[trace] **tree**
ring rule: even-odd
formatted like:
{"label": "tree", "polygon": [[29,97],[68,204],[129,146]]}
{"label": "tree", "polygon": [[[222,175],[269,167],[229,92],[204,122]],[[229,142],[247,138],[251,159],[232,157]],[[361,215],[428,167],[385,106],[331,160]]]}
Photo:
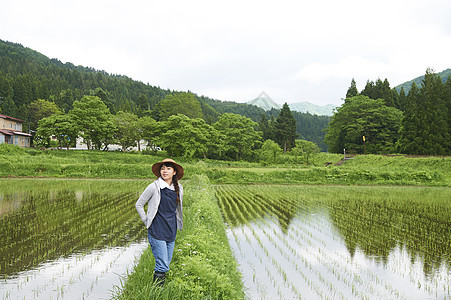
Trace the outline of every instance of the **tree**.
{"label": "tree", "polygon": [[313,160],[314,155],[320,151],[319,146],[314,143],[310,141],[302,140],[296,140],[296,148],[300,149],[300,151],[303,155],[308,166],[309,164],[309,159],[311,156]]}
{"label": "tree", "polygon": [[[138,122],[138,131],[139,135],[138,139],[140,140],[142,139],[147,142],[147,148],[148,148],[152,149],[155,153],[156,155],[157,151],[157,148],[155,148],[159,145],[156,144],[157,132],[158,126],[157,121],[150,117],[147,116],[141,117]],[[138,146],[140,149],[140,145],[138,140]]]}
{"label": "tree", "polygon": [[158,130],[159,142],[162,148],[166,150],[170,156],[175,156],[198,157],[202,156],[206,158],[210,150],[215,147],[220,147],[219,135],[213,127],[205,123],[205,121],[199,118],[193,119],[181,114],[170,116],[167,120],[158,122]]}
{"label": "tree", "polygon": [[36,135],[37,137],[36,141],[42,141],[44,147],[48,145],[48,141],[51,136],[55,136],[60,146],[60,150],[64,145],[69,149],[71,143],[75,142],[78,135],[79,129],[75,123],[72,115],[66,114],[54,114],[50,116],[42,119],[38,122],[39,126],[38,126]]}
{"label": "tree", "polygon": [[114,117],[114,122],[116,129],[114,136],[116,140],[121,146],[123,152],[127,150],[127,148],[131,147],[136,145],[136,143],[139,138],[139,130],[138,117],[130,112],[125,112],[119,111]]}
{"label": "tree", "polygon": [[[365,146],[368,153],[387,153],[395,151],[395,145],[398,139],[401,122],[402,112],[395,108],[386,106],[383,99],[371,99],[366,96],[361,95],[349,99],[335,112],[327,129],[325,139],[329,148],[329,152],[340,153],[345,149],[350,152],[359,153],[364,153]],[[365,136],[365,144],[364,146],[363,136]]]}
{"label": "tree", "polygon": [[285,153],[295,146],[295,138],[297,137],[296,130],[296,121],[291,112],[287,103],[284,104],[276,120],[275,127],[275,133],[276,141],[283,149]]}
{"label": "tree", "polygon": [[401,89],[399,93],[397,104],[398,102],[398,104],[397,108],[404,112],[406,111],[407,105],[407,97],[406,95],[403,87],[401,87]]}
{"label": "tree", "polygon": [[95,96],[101,99],[109,109],[110,113],[115,113],[114,107],[112,102],[110,100],[108,94],[108,92],[105,92],[102,88],[98,87],[93,91],[91,91],[91,96]]}
{"label": "tree", "polygon": [[102,145],[107,146],[112,140],[113,134],[115,130],[115,126],[112,120],[113,119],[111,114],[105,103],[101,101],[101,99],[95,96],[84,96],[82,99],[73,103],[73,108],[70,112],[80,129],[80,135],[86,143],[90,150],[92,145],[97,149],[101,149]]}
{"label": "tree", "polygon": [[246,157],[250,158],[252,155],[252,151],[256,149],[261,143],[261,132],[255,130],[258,124],[250,119],[246,117],[230,113],[224,113],[213,126],[224,136],[224,152],[227,157],[233,159],[240,160]]}
{"label": "tree", "polygon": [[149,110],[149,103],[148,103],[146,95],[142,94],[140,94],[138,98],[137,104],[138,110],[138,114],[139,116],[143,116],[145,111]]}
{"label": "tree", "polygon": [[419,96],[419,90],[415,82],[413,82],[410,90],[406,98],[404,113],[402,121],[402,125],[400,131],[399,148],[401,153],[411,154],[416,153],[416,142],[417,131],[419,131],[419,127],[416,118],[417,110],[416,106],[418,101],[417,99]]}
{"label": "tree", "polygon": [[172,115],[182,114],[190,118],[202,118],[203,116],[201,106],[199,102],[192,93],[182,92],[184,93],[176,93],[169,95],[159,103],[155,107],[159,109],[159,116],[161,120],[166,120]]}
{"label": "tree", "polygon": [[263,113],[260,121],[258,125],[258,130],[262,132],[262,137],[264,141],[265,141],[271,138],[271,136],[269,124],[265,114],[264,115]]}
{"label": "tree", "polygon": [[62,112],[60,108],[53,102],[42,99],[38,99],[38,100],[31,102],[28,108],[28,112],[30,119],[30,125],[29,125],[31,130],[36,130],[39,121],[44,118],[48,117],[54,114],[62,114]]}
{"label": "tree", "polygon": [[385,105],[389,107],[395,107],[393,93],[389,83],[387,79],[385,79],[382,83],[379,79],[377,85],[377,86],[380,85],[380,94],[376,96],[378,97],[375,99],[380,98],[384,99]]}
{"label": "tree", "polygon": [[351,98],[358,95],[358,91],[356,85],[356,81],[355,83],[354,77],[351,82],[351,85],[348,90],[346,94],[346,99],[349,98]]}
{"label": "tree", "polygon": [[440,77],[431,69],[427,69],[420,91],[416,91],[416,85],[412,84],[412,88],[408,95],[408,103],[402,125],[400,144],[401,151],[408,154],[433,155],[446,155],[450,153],[450,143],[451,137],[449,131],[448,114],[449,104],[448,95]]}
{"label": "tree", "polygon": [[260,153],[260,160],[263,161],[269,162],[272,160],[273,163],[277,163],[277,158],[278,154],[282,153],[282,150],[279,145],[275,142],[269,139],[263,142]]}

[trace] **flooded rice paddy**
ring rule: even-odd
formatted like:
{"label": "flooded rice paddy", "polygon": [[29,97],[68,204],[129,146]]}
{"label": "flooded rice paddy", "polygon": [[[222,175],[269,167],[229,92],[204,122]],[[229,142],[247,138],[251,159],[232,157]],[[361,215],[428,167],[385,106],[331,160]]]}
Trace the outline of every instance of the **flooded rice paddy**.
{"label": "flooded rice paddy", "polygon": [[228,231],[229,240],[242,273],[247,296],[251,299],[449,299],[451,295],[451,198],[450,188],[396,187],[309,186],[223,185],[216,187],[216,193]]}
{"label": "flooded rice paddy", "polygon": [[136,260],[147,246],[146,233],[134,208],[134,204],[147,183],[144,181],[118,180],[15,179],[0,179],[0,298],[6,299],[110,299],[115,286],[120,286],[121,277],[131,270]]}

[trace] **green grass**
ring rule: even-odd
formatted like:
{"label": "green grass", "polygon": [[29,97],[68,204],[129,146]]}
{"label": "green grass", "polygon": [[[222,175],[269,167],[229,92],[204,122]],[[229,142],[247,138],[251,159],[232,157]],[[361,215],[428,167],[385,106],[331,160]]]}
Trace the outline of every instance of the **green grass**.
{"label": "green grass", "polygon": [[138,264],[120,288],[118,287],[115,299],[244,299],[243,287],[236,263],[229,247],[225,229],[219,207],[214,199],[214,193],[206,176],[193,176],[191,180],[186,183],[184,198],[184,230],[178,232],[175,244],[173,259],[170,265],[171,269],[167,274],[166,283],[162,289],[152,284],[154,260],[149,247],[141,257]]}
{"label": "green grass", "polygon": [[[310,165],[300,164],[264,165],[260,163],[174,158],[185,167],[185,180],[194,175],[206,174],[212,183],[253,183],[308,184],[380,185],[410,185],[451,186],[451,157],[421,157],[415,158],[399,156],[392,157],[379,155],[360,155],[346,161],[343,165],[334,166],[343,156],[336,154],[319,153]],[[64,177],[75,178],[79,177],[92,178],[154,178],[151,168],[152,164],[163,159],[165,154],[159,152],[159,156],[147,155],[140,153],[129,153],[94,151],[80,151],[23,149],[16,146],[6,145],[0,145],[0,177]]]}
{"label": "green grass", "polygon": [[[342,157],[341,155],[320,153],[309,166],[302,164],[264,165],[257,163],[174,158],[185,167],[185,176],[182,183],[185,187],[184,212],[185,230],[178,233],[171,270],[168,274],[166,286],[162,289],[152,285],[153,269],[153,259],[150,249],[145,251],[134,271],[124,282],[122,287],[117,289],[116,299],[239,299],[244,298],[242,283],[228,243],[222,218],[210,184],[234,183],[243,184],[310,184],[355,185],[420,185],[449,187],[451,183],[451,157],[404,158],[374,155],[358,156],[340,166],[334,166]],[[93,151],[69,151],[24,149],[9,145],[0,145],[0,177],[109,178],[154,178],[150,166],[166,157],[163,152],[156,156],[139,153],[128,153]],[[333,163],[326,167],[327,162]]]}

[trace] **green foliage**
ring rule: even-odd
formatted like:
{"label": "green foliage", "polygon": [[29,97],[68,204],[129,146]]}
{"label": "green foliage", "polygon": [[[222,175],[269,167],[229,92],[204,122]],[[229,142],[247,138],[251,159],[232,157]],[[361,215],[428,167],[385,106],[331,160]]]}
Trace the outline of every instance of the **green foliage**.
{"label": "green foliage", "polygon": [[138,108],[136,104],[140,95],[145,95],[149,100],[151,108],[158,102],[171,92],[170,91],[136,81],[121,75],[111,75],[104,71],[99,71],[89,67],[75,66],[70,63],[64,64],[55,59],[51,59],[39,53],[21,45],[0,40],[0,95],[5,98],[0,105],[4,114],[27,120],[22,113],[22,105],[25,109],[30,103],[38,99],[44,99],[53,100],[63,111],[67,112],[71,109],[74,101],[87,95],[100,96],[112,113],[119,110],[132,112],[136,113]]}
{"label": "green foliage", "polygon": [[214,153],[220,148],[221,142],[219,132],[200,118],[193,119],[181,114],[171,116],[165,121],[160,121],[158,125],[158,143],[167,151],[169,156],[174,156],[197,157],[201,156],[205,158],[212,153]]}
{"label": "green foliage", "polygon": [[121,145],[122,151],[126,151],[126,149],[130,147],[135,146],[137,141],[140,137],[139,125],[138,117],[132,113],[119,111],[114,117],[114,122],[116,129],[114,136],[117,142]]}
{"label": "green foliage", "polygon": [[145,140],[147,143],[147,148],[153,150],[156,155],[156,145],[158,138],[157,133],[158,129],[158,125],[156,121],[152,118],[147,116],[144,116],[138,120],[138,127],[139,138]]}
{"label": "green foliage", "polygon": [[285,153],[295,146],[295,138],[297,137],[296,130],[296,121],[293,116],[289,108],[287,103],[285,103],[282,108],[278,116],[277,116],[274,128],[274,135],[275,139],[278,143],[283,149]]}
{"label": "green foliage", "polygon": [[230,158],[238,160],[251,158],[254,151],[260,144],[261,140],[261,133],[255,130],[257,123],[248,118],[239,115],[228,113],[224,113],[214,125],[214,128],[218,130],[224,137],[224,152],[227,158]]}
{"label": "green foliage", "polygon": [[[325,137],[330,152],[339,153],[345,149],[349,152],[354,153],[393,153],[398,139],[402,113],[398,109],[384,105],[384,101],[381,99],[374,100],[364,96],[356,96],[347,100],[337,111],[333,116]],[[362,139],[365,135],[365,141]]]}
{"label": "green foliage", "polygon": [[350,98],[354,97],[358,95],[358,91],[356,85],[356,81],[355,83],[354,77],[351,82],[351,86],[349,87],[347,92],[346,95],[346,99],[349,98]]}
{"label": "green foliage", "polygon": [[401,152],[409,154],[432,155],[451,155],[451,139],[449,110],[451,103],[451,80],[447,80],[447,84],[443,85],[440,77],[428,68],[420,89],[419,90],[414,82],[406,99],[406,105],[404,117],[402,122],[401,135],[399,143]]}
{"label": "green foliage", "polygon": [[[395,88],[399,93],[403,88],[406,93],[408,93],[414,83],[416,86],[420,86],[425,76],[423,75],[414,79],[401,84],[395,87]],[[441,78],[441,79],[444,84],[451,76],[451,69],[447,69],[443,71],[436,74]]]}
{"label": "green foliage", "polygon": [[263,143],[263,144],[260,151],[260,161],[273,163],[275,164],[277,163],[277,159],[279,155],[283,154],[283,152],[279,145],[275,142],[269,139]]}
{"label": "green foliage", "polygon": [[160,120],[164,120],[168,119],[172,115],[182,114],[190,118],[202,118],[203,116],[201,106],[199,102],[192,93],[182,92],[184,93],[174,93],[166,96],[157,106],[159,110],[158,115]]}
{"label": "green foliage", "polygon": [[54,114],[61,114],[62,112],[60,108],[53,102],[41,99],[31,102],[29,108],[29,112],[30,122],[29,126],[31,130],[36,130],[38,122],[42,119],[50,116]]}
{"label": "green foliage", "polygon": [[[325,134],[324,130],[327,128],[331,118],[330,116],[321,116],[315,115],[308,113],[303,113],[296,111],[291,111],[296,123],[296,134],[298,138],[304,139],[316,143],[319,147],[321,151],[326,152],[327,150],[327,146],[324,142]],[[268,125],[268,132],[265,139],[271,139],[275,140],[275,119],[279,114],[280,110],[273,109],[267,112],[267,117],[269,118]]]}
{"label": "green foliage", "polygon": [[361,95],[366,96],[372,99],[383,99],[385,105],[389,107],[395,107],[393,95],[393,93],[390,87],[388,80],[386,78],[382,83],[382,79],[378,79],[375,84],[373,81],[367,81],[367,83],[364,89],[360,94]]}
{"label": "green foliage", "polygon": [[72,115],[68,114],[54,114],[39,121],[39,126],[36,135],[35,141],[35,145],[39,147],[45,147],[49,145],[49,138],[52,136],[56,137],[60,148],[64,146],[69,147],[71,143],[74,143],[78,135],[79,129]]}
{"label": "green foliage", "polygon": [[264,110],[254,105],[251,105],[229,101],[223,101],[211,99],[207,97],[202,97],[206,104],[207,104],[214,109],[221,115],[227,113],[239,114],[240,115],[249,118],[255,122],[258,122],[260,119],[262,114],[266,114]]}
{"label": "green foliage", "polygon": [[10,144],[0,144],[0,155],[20,155],[25,153],[25,149],[19,146]]}
{"label": "green foliage", "polygon": [[[30,103],[39,99],[55,103],[61,111],[68,113],[73,107],[74,102],[86,96],[95,96],[100,98],[112,114],[121,111],[133,113],[140,117],[145,116],[152,116],[156,121],[173,114],[181,113],[193,118],[203,118],[209,126],[216,122],[221,114],[232,113],[247,117],[256,122],[260,120],[261,116],[266,114],[269,120],[271,115],[278,116],[278,111],[267,113],[257,106],[227,101],[221,101],[189,93],[171,91],[133,80],[125,76],[108,74],[107,72],[68,63],[64,64],[55,59],[50,59],[37,52],[14,43],[0,41],[0,96],[4,98],[0,99],[0,110],[3,114],[26,120],[23,128],[27,128]],[[297,135],[317,143],[322,151],[326,151],[323,129],[327,127],[329,117],[312,115],[293,112],[296,122]],[[169,95],[187,97],[190,104],[185,110],[185,103],[178,105],[162,105],[167,111],[161,111],[161,101]],[[110,141],[103,141],[104,146]],[[31,129],[35,128],[32,122]],[[274,135],[268,138],[274,139]]]}
{"label": "green foliage", "polygon": [[[320,151],[319,147],[314,143],[309,141],[303,140],[296,140],[296,149],[294,154],[296,155],[296,153],[301,152],[304,157],[306,164],[309,165],[309,158],[313,159],[314,155]],[[293,148],[292,151],[294,150]]]}
{"label": "green foliage", "polygon": [[85,96],[79,101],[75,101],[73,105],[74,107],[70,112],[80,129],[80,134],[83,138],[90,149],[91,145],[96,149],[101,149],[102,145],[107,146],[112,142],[113,133],[115,132],[116,128],[113,122],[111,113],[105,104],[101,99],[95,96]]}

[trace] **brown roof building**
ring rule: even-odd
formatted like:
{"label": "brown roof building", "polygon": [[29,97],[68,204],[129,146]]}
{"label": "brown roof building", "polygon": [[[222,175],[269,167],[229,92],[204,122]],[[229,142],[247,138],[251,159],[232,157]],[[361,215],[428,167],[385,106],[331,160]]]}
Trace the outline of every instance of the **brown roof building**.
{"label": "brown roof building", "polygon": [[6,143],[7,144],[12,144],[17,145],[23,147],[30,147],[30,139],[32,135],[27,133],[22,132],[22,125],[24,122],[23,120],[0,114],[0,144]]}

